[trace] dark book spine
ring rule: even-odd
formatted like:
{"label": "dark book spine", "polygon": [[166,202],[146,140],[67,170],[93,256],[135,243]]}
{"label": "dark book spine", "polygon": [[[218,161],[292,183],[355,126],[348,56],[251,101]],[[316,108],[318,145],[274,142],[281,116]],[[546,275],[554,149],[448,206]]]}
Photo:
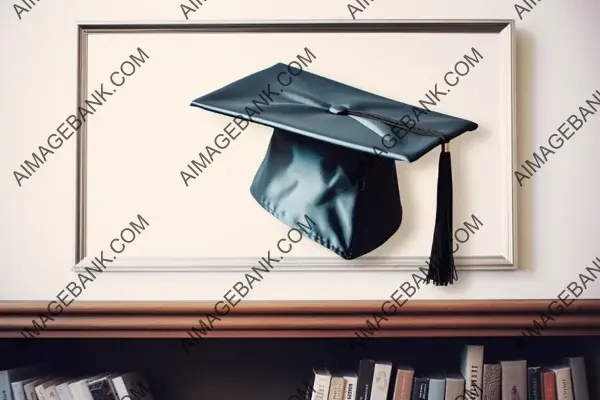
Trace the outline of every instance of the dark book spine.
{"label": "dark book spine", "polygon": [[527,370],[528,395],[528,400],[542,400],[541,393],[540,367],[529,367]]}
{"label": "dark book spine", "polygon": [[412,394],[412,400],[428,400],[429,378],[415,377],[414,380]]}
{"label": "dark book spine", "polygon": [[119,400],[117,395],[113,390],[111,383],[109,381],[110,378],[104,378],[100,380],[93,383],[88,384],[89,389],[92,396],[94,400]]}
{"label": "dark book spine", "polygon": [[370,400],[371,388],[374,373],[375,361],[371,360],[361,360],[359,366],[359,372],[357,382],[356,396],[356,400]]}

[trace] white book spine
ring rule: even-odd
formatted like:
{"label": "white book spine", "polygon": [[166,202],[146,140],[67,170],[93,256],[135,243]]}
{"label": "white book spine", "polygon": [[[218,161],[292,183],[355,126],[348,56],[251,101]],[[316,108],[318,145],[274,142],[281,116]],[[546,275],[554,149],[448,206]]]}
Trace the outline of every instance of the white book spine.
{"label": "white book spine", "polygon": [[115,390],[116,393],[119,400],[124,398],[129,395],[127,388],[123,379],[121,376],[120,376],[113,379],[113,383]]}
{"label": "white book spine", "polygon": [[73,398],[73,400],[85,400],[85,398],[81,393],[80,383],[79,381],[68,384],[69,388],[69,389]]}
{"label": "white book spine", "polygon": [[12,400],[12,393],[11,386],[9,380],[8,371],[0,371],[0,400]]}
{"label": "white book spine", "polygon": [[463,398],[464,394],[465,382],[463,379],[456,378],[446,378],[445,396],[445,400],[455,400]]}
{"label": "white book spine", "polygon": [[79,400],[94,400],[90,390],[88,386],[86,381],[85,380],[81,382],[80,383],[80,389],[81,399]]}
{"label": "white book spine", "polygon": [[313,388],[314,390],[312,394],[311,400],[327,400],[328,398],[329,388],[331,379],[331,375],[327,374],[321,374],[315,373],[315,376]]}
{"label": "white book spine", "polygon": [[45,385],[41,384],[37,386],[36,385],[35,390],[38,400],[46,400],[44,386]]}
{"label": "white book spine", "polygon": [[356,394],[357,377],[355,376],[345,376],[344,378],[345,382],[344,395],[344,400],[355,400]]}
{"label": "white book spine", "polygon": [[389,388],[390,377],[391,375],[392,365],[385,363],[376,363],[374,367],[373,377],[371,391],[370,400],[386,400]]}
{"label": "white book spine", "polygon": [[332,377],[329,391],[328,400],[343,400],[344,389],[345,381],[342,377]]}
{"label": "white book spine", "polygon": [[130,396],[129,392],[122,377],[121,378],[120,376],[113,379],[113,385],[115,389],[116,394],[119,399],[122,399],[127,396]]}
{"label": "white book spine", "polygon": [[428,396],[428,400],[444,400],[445,396],[445,390],[446,382],[445,378],[439,377],[430,377],[429,383]]}
{"label": "white book spine", "polygon": [[525,360],[518,360],[516,361],[501,361],[501,396],[502,400],[511,400],[516,399],[527,400],[527,364]]}
{"label": "white book spine", "polygon": [[123,399],[128,400],[130,396],[133,400],[153,400],[152,394],[151,394],[146,381],[142,375],[135,373],[129,373],[113,378],[112,381],[114,388],[119,400]]}
{"label": "white book spine", "polygon": [[38,400],[38,398],[35,389],[35,383],[31,383],[24,386],[25,395],[27,400]]}
{"label": "white book spine", "polygon": [[59,400],[58,395],[55,389],[55,385],[52,385],[45,388],[45,395],[47,400]]}
{"label": "white book spine", "polygon": [[481,400],[482,392],[483,362],[483,346],[477,346],[467,345],[463,354],[461,366],[461,372],[465,380],[465,398],[471,400]]}
{"label": "white book spine", "polygon": [[556,382],[556,390],[557,400],[574,400],[571,379],[570,368],[561,368],[559,369],[554,369],[555,376]]}
{"label": "white book spine", "polygon": [[12,387],[13,396],[14,400],[26,400],[24,389],[23,381],[19,381],[21,382],[15,382],[11,383]]}
{"label": "white book spine", "polygon": [[69,388],[68,383],[63,383],[61,384],[56,386],[56,390],[58,394],[59,400],[74,400],[72,396]]}

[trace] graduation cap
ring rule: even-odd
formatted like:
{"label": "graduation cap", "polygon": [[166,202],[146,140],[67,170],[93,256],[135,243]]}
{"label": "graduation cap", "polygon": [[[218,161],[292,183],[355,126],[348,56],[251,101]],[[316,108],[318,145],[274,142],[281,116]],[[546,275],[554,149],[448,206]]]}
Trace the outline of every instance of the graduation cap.
{"label": "graduation cap", "polygon": [[309,221],[312,229],[304,232],[309,238],[348,260],[362,256],[385,243],[400,227],[403,214],[398,185],[395,161],[414,162],[436,147],[440,146],[436,218],[427,281],[440,285],[451,284],[457,278],[452,249],[452,179],[449,141],[463,133],[477,128],[477,123],[416,107],[380,96],[312,73],[280,63],[250,75],[194,100],[190,105],[274,128],[268,149],[251,185],[250,193],[265,210],[290,227],[295,227],[298,221]]}

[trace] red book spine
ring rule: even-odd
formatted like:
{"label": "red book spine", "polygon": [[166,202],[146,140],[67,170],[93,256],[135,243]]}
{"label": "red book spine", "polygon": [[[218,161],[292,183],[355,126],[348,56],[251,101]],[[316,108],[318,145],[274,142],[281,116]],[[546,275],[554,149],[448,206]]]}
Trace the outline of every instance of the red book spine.
{"label": "red book spine", "polygon": [[555,377],[553,372],[542,372],[543,391],[544,395],[543,400],[556,400],[556,386]]}

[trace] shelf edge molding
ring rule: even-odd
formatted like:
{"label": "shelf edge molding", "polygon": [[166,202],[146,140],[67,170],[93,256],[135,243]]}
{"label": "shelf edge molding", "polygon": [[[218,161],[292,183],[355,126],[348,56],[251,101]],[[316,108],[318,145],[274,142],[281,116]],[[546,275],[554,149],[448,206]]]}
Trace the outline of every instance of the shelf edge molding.
{"label": "shelf edge molding", "polygon": [[215,302],[75,302],[58,314],[49,313],[47,302],[7,301],[0,302],[0,337],[24,338],[23,329],[35,330],[34,320],[38,327],[35,338],[190,338],[189,331],[194,327],[201,329],[201,321],[209,326],[207,314],[218,318],[203,338],[238,338],[369,337],[441,337],[581,335],[600,335],[600,300],[568,300],[568,307],[559,300],[420,300],[408,301],[399,308],[390,300],[380,301],[243,301],[225,315],[215,313]]}

